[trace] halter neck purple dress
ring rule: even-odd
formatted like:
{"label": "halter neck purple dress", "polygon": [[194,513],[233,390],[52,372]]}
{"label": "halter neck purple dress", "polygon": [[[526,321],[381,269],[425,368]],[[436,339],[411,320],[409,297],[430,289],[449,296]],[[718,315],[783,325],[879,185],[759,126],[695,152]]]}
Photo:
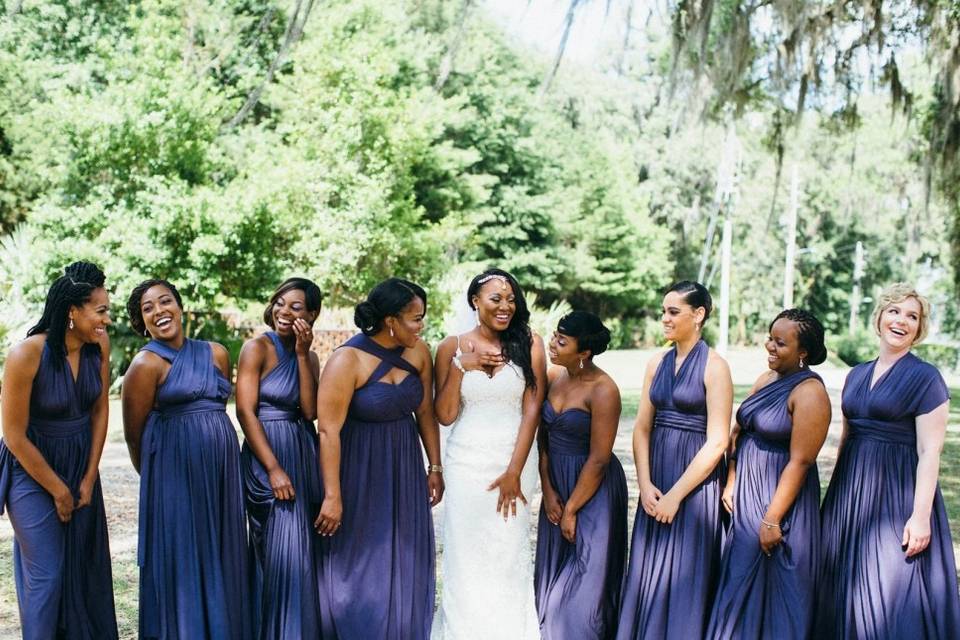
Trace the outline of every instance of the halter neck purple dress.
{"label": "halter neck purple dress", "polygon": [[148,416],[142,439],[138,562],[140,566],[140,638],[172,640],[221,639],[248,640],[254,636],[239,463],[239,446],[236,432],[224,409],[231,385],[214,364],[209,342],[186,339],[179,351],[156,339],[142,347],[172,363],[166,379],[157,390],[156,409]]}
{"label": "halter neck purple dress", "polygon": [[[334,535],[320,538],[319,576],[323,640],[360,640],[386,638],[428,640],[432,626],[435,594],[434,532],[428,496],[424,459],[414,414],[425,393],[416,368],[401,357],[404,348],[388,350],[361,333],[342,345],[374,355],[382,360],[364,385],[354,391],[341,435],[341,458],[340,473],[343,510],[342,525]],[[410,374],[395,385],[380,379],[395,367]]]}
{"label": "halter neck purple dress", "polygon": [[960,601],[951,535],[941,492],[938,485],[931,509],[931,540],[926,550],[908,559],[901,545],[904,525],[912,514],[918,458],[916,442],[916,418],[937,408],[950,397],[947,387],[937,368],[908,353],[895,363],[869,387],[877,361],[857,365],[848,374],[842,394],[842,408],[848,431],[822,506],[823,528],[823,578],[820,582],[814,636],[818,638],[931,639],[960,638]]}
{"label": "halter neck purple dress", "polygon": [[[683,500],[671,525],[659,523],[638,505],[632,539],[630,560],[624,584],[617,640],[703,638],[718,577],[721,538],[720,501],[722,470],[719,466]],[[651,482],[664,494],[675,484],[706,440],[707,410],[704,376],[709,354],[709,347],[701,340],[693,347],[675,375],[676,346],[666,353],[657,369],[649,391],[650,399],[656,410],[650,445]]]}
{"label": "halter neck purple dress", "polygon": [[[534,575],[536,599],[542,637],[546,640],[605,640],[614,638],[619,610],[620,591],[625,567],[627,547],[627,491],[625,473],[615,454],[610,460],[601,483],[592,497],[578,512],[575,543],[568,542],[562,535],[560,527],[549,522],[544,509],[540,510]],[[550,480],[565,504],[573,491],[589,454],[592,414],[582,409],[569,409],[557,414],[548,400],[543,403],[541,423],[548,457]]]}
{"label": "halter neck purple dress", "polygon": [[747,640],[771,637],[802,640],[810,637],[820,556],[819,479],[816,464],[810,467],[803,485],[793,504],[781,521],[783,540],[767,558],[759,546],[759,527],[790,457],[789,449],[793,423],[787,404],[790,394],[800,384],[812,378],[823,384],[817,374],[806,368],[766,385],[744,401],[737,413],[737,421],[741,428],[737,446],[737,462],[732,527],[724,545],[720,581],[706,638]]}
{"label": "halter neck purple dress", "polygon": [[304,419],[300,410],[299,369],[295,352],[286,349],[275,332],[266,332],[279,358],[277,364],[260,381],[257,415],[275,457],[290,479],[295,491],[295,500],[276,500],[266,471],[245,442],[241,452],[241,466],[247,507],[254,588],[254,603],[259,615],[259,638],[310,638],[319,636],[319,608],[314,557],[316,535],[312,523],[319,510],[319,473],[316,432],[312,423]]}
{"label": "halter neck purple dress", "polygon": [[[0,440],[0,515],[6,507],[14,532],[13,564],[23,638],[27,640],[117,638],[110,556],[105,511],[99,477],[94,485],[91,504],[74,512],[66,525],[59,520],[52,496],[26,472],[4,443]],[[102,390],[100,345],[85,345],[81,348],[78,374],[75,381],[67,359],[57,357],[45,342],[31,391],[27,436],[76,497],[88,465],[91,446],[91,411]]]}

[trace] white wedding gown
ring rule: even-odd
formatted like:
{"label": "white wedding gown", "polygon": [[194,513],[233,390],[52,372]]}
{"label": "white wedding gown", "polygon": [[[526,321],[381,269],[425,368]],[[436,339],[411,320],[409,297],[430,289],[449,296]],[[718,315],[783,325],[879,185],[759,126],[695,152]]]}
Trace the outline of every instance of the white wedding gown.
{"label": "white wedding gown", "polygon": [[[525,388],[522,370],[510,362],[490,379],[484,371],[466,372],[461,385],[461,411],[448,436],[443,459],[445,487],[442,533],[441,594],[439,611],[433,627],[432,640],[538,640],[540,636],[534,597],[533,566],[530,538],[530,508],[517,500],[517,516],[505,520],[496,510],[498,490],[488,491],[487,487],[505,471],[513,453],[520,425],[522,398]],[[535,442],[521,474],[521,489],[528,502],[532,501],[538,482],[537,448]]]}

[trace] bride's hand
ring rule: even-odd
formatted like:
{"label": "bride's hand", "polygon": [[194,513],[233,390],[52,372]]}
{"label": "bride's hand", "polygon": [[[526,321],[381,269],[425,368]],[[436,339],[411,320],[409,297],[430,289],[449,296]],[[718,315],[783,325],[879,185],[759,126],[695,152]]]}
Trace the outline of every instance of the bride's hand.
{"label": "bride's hand", "polygon": [[467,347],[459,357],[460,362],[464,369],[468,371],[488,369],[494,369],[503,364],[503,355],[498,351],[490,349],[480,352],[476,350],[476,345],[471,341],[467,341]]}
{"label": "bride's hand", "polygon": [[527,501],[521,490],[519,474],[510,471],[506,471],[500,476],[488,487],[488,492],[499,488],[499,495],[497,505],[497,512],[502,514],[505,522],[510,515],[517,516],[517,501],[518,499],[526,505]]}

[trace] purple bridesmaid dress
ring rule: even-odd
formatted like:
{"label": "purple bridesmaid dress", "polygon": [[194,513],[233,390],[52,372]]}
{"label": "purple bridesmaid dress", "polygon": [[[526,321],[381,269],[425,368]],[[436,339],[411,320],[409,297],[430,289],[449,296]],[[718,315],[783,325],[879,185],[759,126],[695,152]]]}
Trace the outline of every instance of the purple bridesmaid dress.
{"label": "purple bridesmaid dress", "polygon": [[732,528],[724,544],[720,581],[706,638],[743,639],[777,638],[803,640],[810,637],[820,556],[819,480],[816,465],[812,465],[793,504],[781,521],[783,540],[767,558],[759,546],[759,527],[790,457],[789,451],[792,423],[787,404],[791,392],[801,383],[814,378],[821,384],[820,377],[807,368],[766,385],[746,399],[738,410],[737,421],[741,428],[737,448],[737,461]]}
{"label": "purple bridesmaid dress", "polygon": [[[85,640],[117,638],[110,555],[104,505],[99,477],[94,485],[91,504],[73,512],[70,522],[64,524],[58,518],[53,498],[24,469],[0,440],[0,515],[5,505],[14,531],[13,564],[23,639],[28,640],[48,640],[54,638]],[[65,358],[57,358],[45,343],[38,369],[32,385],[27,436],[76,497],[88,464],[91,446],[91,411],[102,390],[100,345],[85,345],[81,348],[79,368],[76,381]]]}
{"label": "purple bridesmaid dress", "polygon": [[211,346],[208,342],[186,339],[179,351],[162,342],[152,341],[142,347],[172,363],[165,381],[157,390],[156,409],[148,416],[142,439],[138,562],[140,566],[140,638],[172,640],[219,639],[247,640],[255,636],[249,587],[243,501],[239,465],[239,446],[236,432],[224,409],[231,385],[214,364]]}
{"label": "purple bridesmaid dress", "polygon": [[319,508],[319,474],[316,432],[312,423],[304,419],[299,408],[299,371],[296,354],[286,349],[275,332],[267,332],[278,356],[277,364],[260,381],[257,415],[276,459],[290,479],[295,491],[295,500],[275,500],[268,475],[248,445],[244,444],[241,453],[241,465],[250,531],[251,567],[254,583],[254,602],[259,614],[259,639],[313,638],[319,635],[319,607],[314,559],[316,534],[312,525]]}
{"label": "purple bridesmaid dress", "polygon": [[[632,538],[630,559],[624,583],[617,640],[701,638],[704,633],[718,576],[721,539],[720,503],[722,468],[719,464],[682,502],[671,525],[659,523],[638,506]],[[651,482],[664,493],[675,484],[706,440],[707,412],[704,377],[709,351],[705,342],[701,341],[690,351],[675,376],[676,346],[666,353],[655,374],[649,393],[656,411],[650,446]]]}
{"label": "purple bridesmaid dress", "polygon": [[936,368],[908,353],[881,375],[871,390],[869,386],[877,361],[856,365],[847,376],[842,395],[842,410],[847,422],[847,436],[822,505],[823,559],[814,634],[818,638],[894,638],[960,639],[960,600],[952,541],[941,491],[937,486],[931,512],[931,540],[926,550],[908,559],[901,545],[904,525],[912,514],[918,458],[916,447],[916,417],[930,412],[949,398],[948,388]]}
{"label": "purple bridesmaid dress", "polygon": [[[559,526],[549,523],[544,509],[540,510],[535,566],[535,592],[542,638],[546,640],[612,640],[616,631],[621,585],[625,568],[627,539],[627,490],[624,472],[617,456],[612,456],[600,485],[592,497],[578,512],[575,543],[570,543],[563,537]],[[541,429],[545,430],[544,442],[547,450],[551,482],[564,503],[570,498],[589,454],[591,418],[589,411],[570,409],[557,414],[547,400],[543,405]]]}
{"label": "purple bridesmaid dress", "polygon": [[[321,627],[323,640],[368,640],[384,639],[425,640],[429,638],[433,615],[435,592],[434,532],[428,493],[424,460],[414,414],[425,393],[416,368],[401,357],[404,348],[388,350],[361,333],[343,344],[381,358],[381,362],[363,386],[355,390],[341,434],[341,458],[340,473],[343,510],[342,526],[333,536],[320,538],[318,576],[321,605]],[[380,379],[395,367],[409,374],[396,385]]]}

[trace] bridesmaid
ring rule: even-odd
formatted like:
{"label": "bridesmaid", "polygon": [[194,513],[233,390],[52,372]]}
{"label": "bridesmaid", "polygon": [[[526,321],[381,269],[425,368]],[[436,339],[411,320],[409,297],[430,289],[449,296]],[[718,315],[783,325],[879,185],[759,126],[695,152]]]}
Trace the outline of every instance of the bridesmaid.
{"label": "bridesmaid", "polygon": [[140,638],[148,639],[253,638],[248,575],[237,435],[224,407],[230,392],[228,352],[222,345],[186,338],[182,324],[183,306],[178,290],[166,280],[151,279],[136,286],[128,299],[127,310],[134,330],[152,338],[135,357],[125,375],[122,390],[124,431],[132,463],[141,476],[138,563],[140,567]]}
{"label": "bridesmaid", "polygon": [[814,605],[816,579],[820,562],[819,479],[815,462],[830,425],[831,404],[821,378],[808,367],[825,361],[824,328],[814,316],[803,310],[791,309],[781,312],[770,325],[766,344],[769,372],[762,374],[738,411],[734,438],[736,458],[732,455],[722,502],[732,515],[732,528],[725,542],[718,593],[714,604],[707,637],[744,639],[769,637],[804,639],[810,637]]}
{"label": "bridesmaid", "polygon": [[[318,574],[321,603],[321,637],[325,640],[359,640],[381,638],[428,639],[432,622],[435,592],[434,533],[430,507],[440,501],[444,488],[440,458],[439,430],[432,409],[432,356],[419,334],[423,330],[428,296],[418,284],[392,277],[375,286],[365,301],[356,306],[355,321],[362,332],[336,350],[323,369],[318,396],[321,469],[324,497],[315,525],[321,535]],[[430,465],[429,476],[424,470],[422,442]]]}
{"label": "bridesmaid", "polygon": [[930,303],[910,285],[897,283],[880,294],[872,323],[880,338],[879,358],[856,366],[848,374],[842,394],[844,426],[837,463],[822,506],[823,530],[823,577],[820,583],[814,636],[820,638],[960,638],[960,601],[952,542],[944,504],[937,481],[949,410],[949,392],[938,369],[914,356],[910,349],[928,334]]}
{"label": "bridesmaid", "polygon": [[704,343],[700,332],[712,309],[712,300],[705,286],[684,280],[673,285],[664,296],[662,321],[666,338],[675,344],[668,352],[654,356],[648,364],[633,439],[634,454],[640,488],[640,503],[633,531],[631,555],[624,584],[617,638],[621,640],[672,638],[699,638],[704,635],[718,576],[721,537],[720,500],[722,477],[720,463],[728,442],[732,405],[732,380],[727,362]]}
{"label": "bridesmaid", "polygon": [[246,438],[240,456],[250,530],[255,611],[259,613],[259,638],[305,638],[319,636],[319,609],[314,559],[314,532],[311,525],[319,506],[319,476],[317,462],[317,437],[314,427],[319,359],[310,349],[313,337],[312,325],[320,310],[322,297],[318,285],[304,278],[291,278],[282,283],[273,294],[262,318],[272,330],[246,343],[240,353],[237,381],[237,417]]}
{"label": "bridesmaid", "polygon": [[103,271],[91,263],[79,262],[70,265],[50,287],[40,321],[27,332],[28,337],[9,352],[4,371],[2,402],[3,439],[0,443],[0,514],[6,506],[14,534],[13,562],[22,633],[25,640],[47,640],[53,638],[117,638],[107,526],[98,469],[108,424],[109,342],[105,329],[110,325],[109,304]]}
{"label": "bridesmaid", "polygon": [[627,529],[627,488],[623,468],[612,451],[619,421],[621,405],[619,390],[613,380],[592,362],[594,357],[606,350],[611,334],[596,315],[576,310],[561,319],[549,345],[549,358],[556,366],[549,371],[549,391],[543,406],[540,435],[540,473],[544,499],[539,518],[535,571],[536,599],[542,637],[546,640],[605,640],[614,638],[619,610],[620,590],[626,561]]}

